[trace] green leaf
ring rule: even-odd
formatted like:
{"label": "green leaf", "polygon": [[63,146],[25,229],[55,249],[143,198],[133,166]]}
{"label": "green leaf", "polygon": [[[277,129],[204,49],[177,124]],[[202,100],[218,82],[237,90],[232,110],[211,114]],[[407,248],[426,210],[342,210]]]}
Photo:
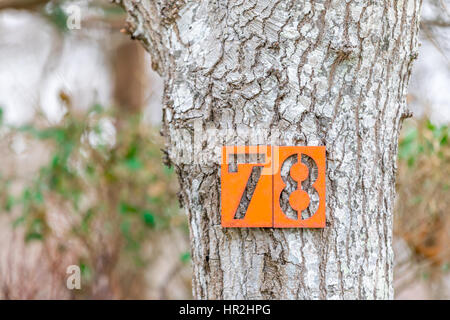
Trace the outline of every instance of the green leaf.
{"label": "green leaf", "polygon": [[42,193],[38,190],[39,191],[35,192],[34,196],[34,200],[39,204],[43,204],[44,201]]}
{"label": "green leaf", "polygon": [[85,168],[85,171],[88,176],[92,178],[95,174],[95,168],[92,164],[88,163]]}
{"label": "green leaf", "polygon": [[125,157],[126,159],[130,159],[136,157],[138,152],[138,149],[135,143],[131,144],[129,148]]}
{"label": "green leaf", "polygon": [[444,134],[441,139],[440,141],[440,145],[443,146],[447,144],[449,140],[448,139],[448,133],[444,133]]}
{"label": "green leaf", "polygon": [[30,232],[28,233],[27,233],[25,238],[25,242],[29,242],[35,240],[41,241],[43,239],[43,235],[40,233],[34,232]]}
{"label": "green leaf", "polygon": [[146,226],[153,227],[155,226],[155,217],[153,213],[148,210],[144,210],[142,214],[142,219],[144,222]]}
{"label": "green leaf", "polygon": [[122,214],[132,213],[136,213],[140,210],[138,208],[132,205],[122,201],[119,205],[119,212]]}
{"label": "green leaf", "polygon": [[185,252],[180,255],[180,260],[182,263],[186,263],[190,261],[191,259],[190,252]]}
{"label": "green leaf", "polygon": [[25,237],[25,241],[28,242],[34,240],[42,240],[43,238],[44,225],[44,221],[40,218],[35,218],[32,223]]}
{"label": "green leaf", "polygon": [[44,15],[48,18],[48,20],[56,26],[59,30],[64,32],[68,31],[67,24],[67,16],[63,9],[58,5],[54,5],[46,8],[48,9],[44,11]]}
{"label": "green leaf", "polygon": [[57,155],[54,155],[51,161],[51,167],[52,169],[56,169],[59,165],[60,163],[60,159],[59,155],[55,154]]}
{"label": "green leaf", "polygon": [[82,220],[81,227],[84,232],[87,232],[89,228],[89,224],[94,214],[94,210],[91,208],[89,209],[88,209]]}
{"label": "green leaf", "polygon": [[31,193],[32,195],[30,188],[25,188],[23,192],[22,193],[22,200],[25,204],[29,203],[32,198]]}
{"label": "green leaf", "polygon": [[6,212],[10,212],[13,207],[15,204],[15,200],[13,196],[9,195],[6,200],[5,206],[4,208]]}
{"label": "green leaf", "polygon": [[125,164],[130,170],[135,171],[136,171],[142,168],[143,166],[143,165],[140,161],[140,160],[135,157],[128,159],[125,162]]}
{"label": "green leaf", "polygon": [[429,120],[427,120],[427,127],[430,131],[434,132],[436,130],[436,126]]}
{"label": "green leaf", "polygon": [[79,264],[82,277],[86,279],[90,279],[92,275],[92,271],[90,267],[85,263],[81,261],[80,260]]}
{"label": "green leaf", "polygon": [[120,225],[120,229],[122,233],[126,240],[126,249],[131,250],[137,250],[140,248],[140,244],[133,237],[131,230],[131,222],[128,220],[124,220]]}

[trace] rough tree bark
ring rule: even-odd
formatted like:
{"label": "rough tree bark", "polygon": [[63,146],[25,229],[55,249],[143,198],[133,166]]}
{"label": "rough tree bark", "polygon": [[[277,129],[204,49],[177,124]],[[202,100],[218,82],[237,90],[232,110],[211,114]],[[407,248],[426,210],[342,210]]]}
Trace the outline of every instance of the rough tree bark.
{"label": "rough tree bark", "polygon": [[[181,185],[181,200],[187,210],[190,222],[194,297],[204,299],[252,299],[256,298],[307,299],[392,299],[393,295],[392,219],[395,195],[396,160],[398,136],[402,121],[408,114],[405,97],[412,64],[417,55],[420,0],[351,1],[333,0],[262,0],[256,1],[234,0],[212,1],[176,0],[122,0],[121,4],[129,14],[129,32],[140,41],[151,54],[153,67],[165,80],[163,132],[167,140],[168,161],[176,168]],[[300,229],[223,229],[220,225],[220,173],[219,160],[208,163],[186,162],[180,158],[181,151],[195,150],[193,132],[195,121],[200,121],[203,128],[253,128],[260,125],[281,130],[280,145],[325,145],[327,150],[327,226],[324,230]],[[216,155],[222,142],[200,143],[199,153]],[[226,143],[242,144],[237,133]]]}

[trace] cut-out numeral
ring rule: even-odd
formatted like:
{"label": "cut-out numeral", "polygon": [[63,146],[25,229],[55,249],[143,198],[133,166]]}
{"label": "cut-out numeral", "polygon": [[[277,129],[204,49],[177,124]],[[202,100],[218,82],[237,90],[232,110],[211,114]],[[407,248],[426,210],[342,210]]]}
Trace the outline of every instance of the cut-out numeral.
{"label": "cut-out numeral", "polygon": [[235,214],[234,219],[242,219],[244,218],[250,203],[252,199],[259,180],[261,176],[262,168],[261,166],[254,166],[248,179],[247,184],[243,193],[238,207]]}

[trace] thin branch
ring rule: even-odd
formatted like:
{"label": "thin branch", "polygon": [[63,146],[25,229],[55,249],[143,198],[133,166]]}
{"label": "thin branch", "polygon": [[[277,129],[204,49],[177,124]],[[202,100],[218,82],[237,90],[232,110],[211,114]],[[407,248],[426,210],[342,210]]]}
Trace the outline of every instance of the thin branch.
{"label": "thin branch", "polygon": [[436,20],[422,20],[421,23],[421,27],[427,26],[428,27],[439,27],[446,28],[450,27],[450,21]]}
{"label": "thin branch", "polygon": [[422,29],[425,35],[430,42],[438,51],[443,57],[445,60],[448,67],[450,67],[450,60],[447,56],[445,51],[442,48],[439,43],[439,42],[433,34],[429,27],[426,25],[422,25]]}
{"label": "thin branch", "polygon": [[0,0],[0,10],[9,9],[33,9],[38,6],[42,5],[50,1],[48,0]]}

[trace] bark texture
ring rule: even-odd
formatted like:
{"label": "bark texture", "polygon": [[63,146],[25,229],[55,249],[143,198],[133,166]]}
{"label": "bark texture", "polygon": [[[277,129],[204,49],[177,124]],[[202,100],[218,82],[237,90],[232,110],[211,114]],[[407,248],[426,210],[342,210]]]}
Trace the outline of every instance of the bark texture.
{"label": "bark texture", "polygon": [[[334,0],[278,0],[178,1],[172,0],[122,0],[121,4],[128,11],[130,33],[142,42],[151,55],[153,67],[165,80],[163,132],[167,140],[168,161],[175,166],[181,183],[181,199],[187,211],[190,223],[193,273],[193,293],[197,299],[393,299],[392,217],[394,208],[397,143],[402,120],[408,114],[405,99],[412,63],[417,56],[417,37],[421,0],[350,1]],[[325,145],[327,150],[327,226],[324,230],[300,229],[223,229],[220,224],[220,146],[224,143],[207,135],[194,138],[196,122],[202,128],[230,129],[234,133],[227,137],[227,144],[244,144],[238,131],[261,126],[269,128],[259,142],[267,143],[272,130],[281,130],[278,145]],[[215,155],[206,162],[184,161],[183,156],[194,150],[196,155]]]}

